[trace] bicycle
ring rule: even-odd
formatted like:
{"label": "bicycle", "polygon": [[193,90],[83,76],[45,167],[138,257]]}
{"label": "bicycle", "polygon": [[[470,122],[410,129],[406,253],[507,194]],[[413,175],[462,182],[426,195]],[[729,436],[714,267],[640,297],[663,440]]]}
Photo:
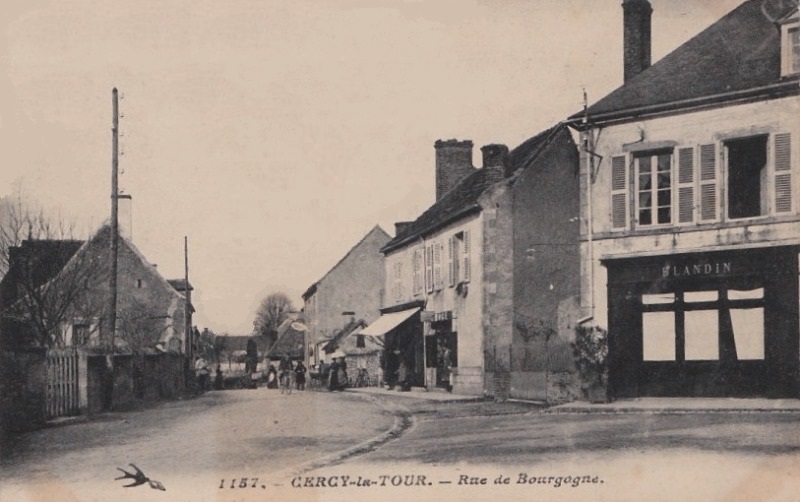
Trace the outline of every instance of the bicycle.
{"label": "bicycle", "polygon": [[281,394],[285,394],[290,395],[292,391],[292,370],[284,370],[281,374],[279,380],[280,390]]}
{"label": "bicycle", "polygon": [[368,372],[366,368],[362,368],[358,370],[358,373],[354,383],[354,387],[369,387],[369,376]]}

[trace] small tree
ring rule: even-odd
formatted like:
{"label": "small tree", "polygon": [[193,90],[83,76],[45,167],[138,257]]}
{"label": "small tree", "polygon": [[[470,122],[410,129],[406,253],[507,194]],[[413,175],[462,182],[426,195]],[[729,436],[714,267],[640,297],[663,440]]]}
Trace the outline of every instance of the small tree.
{"label": "small tree", "polygon": [[576,331],[576,337],[573,346],[574,359],[581,378],[589,394],[591,401],[607,400],[607,391],[609,374],[608,361],[608,334],[605,329],[595,326],[577,326]]}
{"label": "small tree", "polygon": [[254,329],[257,334],[267,337],[270,345],[276,341],[277,335],[277,329],[288,317],[290,312],[294,310],[291,300],[285,293],[280,292],[276,292],[268,295],[261,303],[256,313],[254,321]]}

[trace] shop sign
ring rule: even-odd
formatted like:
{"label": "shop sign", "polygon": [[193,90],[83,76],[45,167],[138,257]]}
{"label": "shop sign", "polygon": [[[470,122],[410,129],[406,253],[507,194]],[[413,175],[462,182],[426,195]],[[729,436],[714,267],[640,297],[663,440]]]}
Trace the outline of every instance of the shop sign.
{"label": "shop sign", "polygon": [[435,322],[444,321],[448,321],[452,319],[453,318],[452,311],[445,311],[441,312],[436,312],[434,313],[432,321]]}
{"label": "shop sign", "polygon": [[681,277],[706,276],[729,274],[731,273],[731,262],[713,262],[711,263],[705,263],[678,265],[664,265],[662,268],[662,278]]}

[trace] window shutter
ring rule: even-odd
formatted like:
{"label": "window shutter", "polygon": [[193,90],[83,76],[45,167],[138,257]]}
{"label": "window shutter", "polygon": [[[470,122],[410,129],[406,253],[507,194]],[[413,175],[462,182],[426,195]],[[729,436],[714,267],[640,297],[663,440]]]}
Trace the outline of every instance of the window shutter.
{"label": "window shutter", "polygon": [[433,263],[434,289],[438,290],[442,288],[442,271],[441,262],[442,248],[441,243],[436,242],[433,246],[433,250],[434,256]]}
{"label": "window shutter", "polygon": [[678,223],[690,223],[694,222],[695,203],[694,186],[694,148],[683,148],[678,150]]}
{"label": "window shutter", "polygon": [[420,249],[415,249],[413,255],[412,269],[413,279],[412,288],[413,286],[413,294],[417,294],[421,291],[420,277],[421,259]]}
{"label": "window shutter", "polygon": [[453,287],[456,281],[455,266],[455,252],[454,247],[456,243],[456,238],[451,236],[448,240],[448,286]]}
{"label": "window shutter", "polygon": [[792,190],[791,167],[791,137],[789,133],[785,133],[775,135],[775,175],[774,179],[775,185],[775,213],[787,213],[792,211]]}
{"label": "window shutter", "polygon": [[718,219],[717,181],[716,148],[714,144],[700,145],[700,221],[714,221]]}
{"label": "window shutter", "polygon": [[471,274],[470,263],[470,233],[467,229],[463,233],[463,282],[469,282]]}
{"label": "window shutter", "polygon": [[628,216],[627,207],[628,198],[626,158],[625,156],[612,157],[611,204],[611,215],[612,229],[623,229],[627,227]]}
{"label": "window shutter", "polygon": [[425,288],[427,292],[433,292],[433,260],[432,245],[428,244],[425,249]]}

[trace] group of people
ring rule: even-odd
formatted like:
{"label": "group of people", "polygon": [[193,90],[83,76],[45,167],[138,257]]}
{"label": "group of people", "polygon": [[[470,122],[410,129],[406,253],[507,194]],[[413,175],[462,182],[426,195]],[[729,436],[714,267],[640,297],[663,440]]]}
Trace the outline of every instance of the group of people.
{"label": "group of people", "polygon": [[287,354],[281,357],[277,370],[273,363],[269,365],[267,373],[267,388],[278,388],[284,381],[286,386],[292,386],[292,381],[294,384],[294,388],[298,390],[305,390],[306,378],[307,370],[302,360],[295,365]]}
{"label": "group of people", "polygon": [[340,391],[348,386],[347,365],[344,357],[338,358],[334,358],[331,364],[326,364],[322,359],[317,367],[317,371],[320,381],[331,391]]}

